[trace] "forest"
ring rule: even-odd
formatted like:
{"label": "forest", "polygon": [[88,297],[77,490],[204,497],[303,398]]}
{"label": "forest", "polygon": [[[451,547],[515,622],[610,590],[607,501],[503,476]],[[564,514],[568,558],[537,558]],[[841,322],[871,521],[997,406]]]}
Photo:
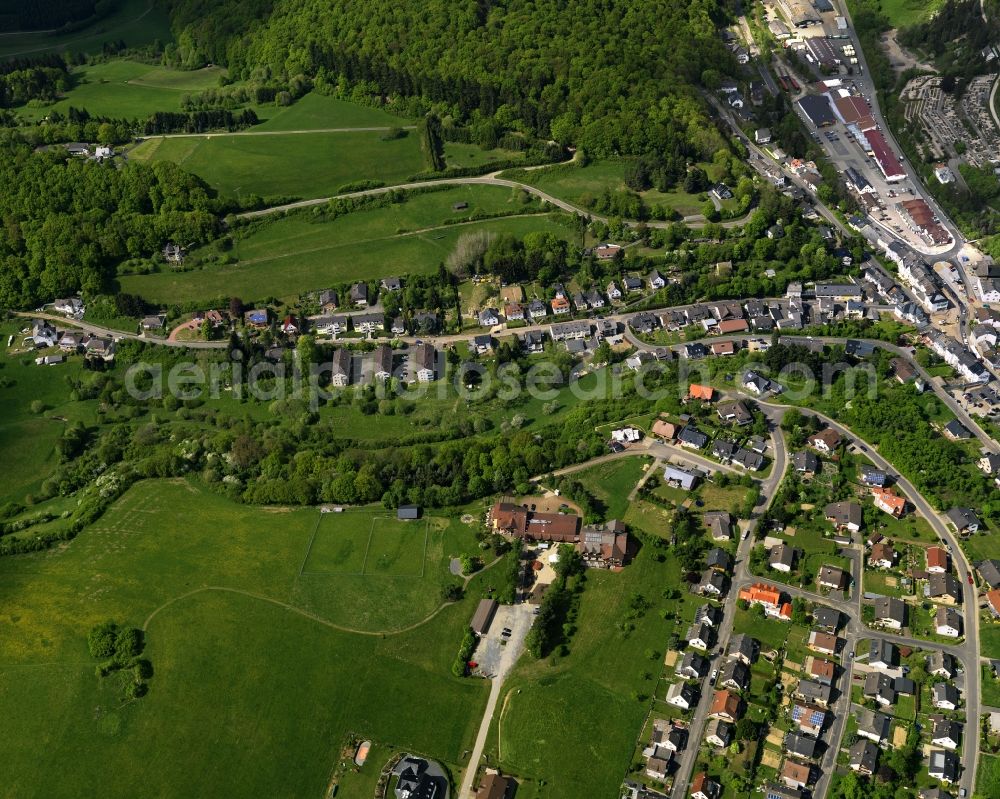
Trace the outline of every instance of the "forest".
{"label": "forest", "polygon": [[112,11],[117,4],[117,0],[31,0],[31,2],[7,2],[0,5],[0,31],[25,31],[55,29],[79,25],[86,22],[102,18]]}
{"label": "forest", "polygon": [[148,256],[158,252],[166,242],[203,243],[216,236],[220,228],[218,203],[199,179],[169,162],[146,165],[131,163],[119,169],[92,161],[75,159],[61,149],[37,153],[15,136],[8,134],[0,140],[0,217],[4,221],[0,242],[0,307],[27,307],[60,294],[82,291],[101,294],[114,276],[116,264],[129,257]]}
{"label": "forest", "polygon": [[580,0],[531,2],[520,0],[499,4],[470,0],[403,5],[383,0],[361,4],[347,0],[268,0],[213,2],[206,0],[169,0],[179,62],[185,65],[225,64],[236,79],[265,75],[314,78],[318,86],[360,87],[371,96],[423,99],[427,110],[468,121],[491,117],[504,128],[586,147],[594,156],[658,152],[667,157],[697,153],[710,157],[720,140],[693,88],[706,68],[727,69],[733,59],[715,32],[724,10],[713,0],[637,4],[614,0],[598,5]]}

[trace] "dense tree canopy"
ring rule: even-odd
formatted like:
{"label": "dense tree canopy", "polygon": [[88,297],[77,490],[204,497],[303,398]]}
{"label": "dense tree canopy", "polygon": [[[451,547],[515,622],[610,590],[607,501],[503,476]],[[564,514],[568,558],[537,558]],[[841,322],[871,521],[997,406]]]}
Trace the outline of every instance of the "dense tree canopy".
{"label": "dense tree canopy", "polygon": [[3,227],[0,237],[0,307],[22,307],[65,293],[83,290],[98,292],[113,278],[115,264],[126,258],[153,255],[168,241],[203,243],[216,234],[220,223],[214,212],[216,204],[201,181],[168,161],[149,165],[129,163],[120,169],[68,156],[65,151],[35,152],[14,137],[0,142],[0,217]]}
{"label": "dense tree canopy", "polygon": [[506,127],[583,145],[595,155],[660,151],[670,156],[690,150],[708,156],[717,149],[720,141],[692,87],[704,69],[728,64],[731,58],[715,31],[721,8],[712,0],[639,4],[617,0],[596,4],[582,0],[515,0],[499,5],[469,0],[401,4],[387,0],[274,0],[239,1],[175,0],[171,4],[180,63],[226,63],[235,77],[250,78],[266,74],[315,77],[320,85],[363,85],[371,95],[422,98],[442,112],[466,118],[491,117]]}

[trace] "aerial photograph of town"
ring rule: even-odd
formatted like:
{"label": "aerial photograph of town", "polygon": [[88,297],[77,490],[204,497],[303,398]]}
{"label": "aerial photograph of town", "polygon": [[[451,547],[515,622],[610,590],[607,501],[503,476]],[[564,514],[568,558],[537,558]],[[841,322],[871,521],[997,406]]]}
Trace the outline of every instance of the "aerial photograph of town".
{"label": "aerial photograph of town", "polygon": [[1000,799],[1000,0],[12,0],[0,11],[0,799]]}

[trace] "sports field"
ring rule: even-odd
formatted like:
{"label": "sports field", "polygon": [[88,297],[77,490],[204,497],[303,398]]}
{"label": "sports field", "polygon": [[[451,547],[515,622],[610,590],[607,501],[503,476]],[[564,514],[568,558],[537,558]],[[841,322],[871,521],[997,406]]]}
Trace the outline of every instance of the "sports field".
{"label": "sports field", "polygon": [[46,52],[63,52],[68,49],[79,52],[100,52],[105,42],[123,40],[128,47],[151,43],[158,38],[162,42],[172,41],[172,36],[166,12],[151,0],[121,0],[117,9],[100,21],[79,30],[62,34],[38,33],[19,33],[0,37],[0,58],[31,55]]}
{"label": "sports field", "polygon": [[[455,555],[475,547],[471,526],[435,518],[404,529],[382,509],[355,512],[358,529],[375,529],[374,568],[388,563],[382,574],[336,585],[357,603],[392,607],[394,625],[368,624],[362,614],[339,618],[339,609],[316,598],[307,606],[295,596],[300,570],[319,515],[315,509],[262,509],[237,505],[185,481],[144,481],[127,493],[99,522],[61,549],[0,560],[0,711],[5,719],[4,794],[10,796],[78,797],[80,784],[106,797],[147,795],[155,783],[157,796],[322,796],[344,737],[352,732],[438,757],[455,767],[473,738],[487,693],[485,684],[451,677],[450,659],[479,597],[476,581],[464,601],[444,608],[423,624],[427,609],[410,605],[415,592],[393,597],[392,585],[416,585],[420,580],[393,572],[408,570],[422,530],[438,536],[439,546],[428,548],[421,592],[438,609],[439,577],[447,567],[446,545]],[[108,618],[147,629],[146,653],[155,668],[148,696],[123,707],[112,689],[96,678],[85,640],[91,625]],[[46,751],[45,763],[59,762],[59,769],[43,767],[37,752]]]}
{"label": "sports field", "polygon": [[243,198],[254,194],[264,198],[314,198],[336,194],[347,184],[363,180],[399,183],[424,170],[425,166],[417,135],[411,131],[406,137],[385,141],[379,132],[342,132],[275,135],[208,134],[204,136],[148,139],[129,152],[129,158],[139,161],[171,160],[199,176],[225,196]]}
{"label": "sports field", "polygon": [[219,78],[226,70],[214,67],[188,71],[163,68],[128,60],[112,60],[107,62],[84,66],[74,71],[77,83],[61,101],[51,105],[18,109],[20,114],[30,119],[41,118],[55,111],[65,112],[70,106],[85,109],[93,115],[132,119],[145,117],[157,111],[181,111],[181,100],[184,95],[198,92],[210,87],[218,86]]}
{"label": "sports field", "polygon": [[[246,299],[274,295],[277,274],[284,297],[342,282],[394,274],[431,274],[446,258],[461,235],[478,230],[522,236],[531,231],[549,231],[568,239],[574,232],[560,222],[568,217],[558,213],[490,219],[455,225],[446,224],[449,220],[467,218],[478,210],[485,214],[504,212],[529,213],[534,206],[522,204],[509,188],[472,185],[411,197],[403,203],[387,207],[355,212],[325,222],[304,212],[268,224],[238,240],[230,254],[238,260],[233,264],[213,264],[214,251],[209,248],[193,253],[191,259],[203,258],[207,265],[198,270],[124,276],[119,280],[123,291],[140,294],[151,302],[164,303],[206,300],[236,294]],[[460,201],[468,203],[468,208],[456,211],[451,206]]]}

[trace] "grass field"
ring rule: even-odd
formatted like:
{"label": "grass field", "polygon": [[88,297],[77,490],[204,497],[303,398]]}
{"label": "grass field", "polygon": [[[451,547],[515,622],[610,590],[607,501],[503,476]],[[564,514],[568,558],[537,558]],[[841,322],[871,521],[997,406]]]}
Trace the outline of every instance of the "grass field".
{"label": "grass field", "polygon": [[[336,628],[338,609],[314,598],[310,608],[296,597],[297,575],[318,516],[314,509],[269,510],[240,506],[181,481],[149,481],[134,487],[93,527],[59,550],[0,560],[0,708],[9,738],[5,751],[5,796],[78,796],[80,784],[107,796],[145,795],[153,781],[158,796],[224,795],[321,796],[347,733],[359,734],[458,764],[475,731],[486,694],[485,684],[452,678],[449,663],[479,595],[476,582],[467,597],[409,632],[367,635]],[[155,668],[148,697],[123,707],[112,689],[97,679],[84,642],[91,625],[108,617],[147,629],[147,654]],[[387,593],[384,581],[339,584],[339,592],[355,594],[358,603],[392,608],[396,629],[419,621],[425,610],[409,606],[411,595]],[[442,543],[437,552],[474,545],[471,527],[435,519]],[[379,620],[353,614],[346,625],[363,630],[383,629]],[[445,559],[428,551],[428,571],[447,568]],[[376,534],[387,539],[397,532],[394,518]],[[437,580],[422,587],[437,606]],[[59,770],[44,767],[49,758],[59,759]],[[387,576],[398,584],[418,582],[410,578]],[[385,518],[384,509],[362,515]]]}
{"label": "grass field", "polygon": [[172,36],[166,12],[151,0],[122,0],[117,9],[100,21],[76,31],[60,34],[38,33],[23,33],[0,36],[0,58],[31,55],[46,52],[62,53],[68,49],[77,52],[100,52],[105,42],[123,40],[128,47],[151,43],[158,38],[162,42],[172,41]]}
{"label": "grass field", "polygon": [[448,167],[462,167],[479,166],[487,163],[501,161],[519,161],[524,159],[524,153],[499,149],[483,150],[479,145],[456,142],[445,142],[445,158]]}
{"label": "grass field", "polygon": [[977,772],[975,796],[992,797],[1000,796],[1000,756],[981,754],[979,758],[978,773]]}
{"label": "grass field", "polygon": [[412,132],[403,138],[385,141],[378,132],[346,132],[342,133],[311,133],[265,136],[230,134],[210,134],[203,137],[149,138],[131,151],[128,157],[138,161],[170,160],[201,177],[225,196],[239,198],[254,194],[264,197],[287,197],[314,198],[336,194],[344,185],[361,180],[381,181],[388,184],[402,182],[425,168],[417,136]]}
{"label": "grass field", "polygon": [[406,127],[414,124],[413,120],[397,116],[383,110],[355,104],[344,100],[315,93],[311,93],[304,96],[291,105],[284,107],[254,107],[258,117],[267,120],[253,129],[257,131],[279,131],[363,127]]}
{"label": "grass field", "polygon": [[582,471],[572,473],[571,478],[580,481],[605,507],[604,520],[622,519],[629,507],[628,497],[644,473],[646,466],[652,461],[647,457],[637,456],[611,460]]}
{"label": "grass field", "polygon": [[[624,190],[623,165],[620,161],[594,161],[583,167],[572,165],[528,174],[520,179],[535,186],[552,195],[575,204],[584,204],[589,200],[598,197],[605,189]],[[653,189],[640,194],[648,204],[664,204],[685,215],[699,213],[703,202],[697,195],[690,195],[682,191],[662,193]],[[717,170],[713,165],[702,163],[702,167],[712,176]]]}
{"label": "grass field", "polygon": [[943,4],[943,0],[883,0],[880,4],[881,11],[889,20],[892,26],[898,28],[913,25],[927,18]]}
{"label": "grass field", "polygon": [[[463,234],[478,230],[512,234],[519,237],[536,230],[549,231],[568,239],[574,232],[560,223],[561,214],[503,218],[445,227],[446,220],[471,214],[478,209],[491,214],[509,207],[518,212],[531,206],[521,206],[508,189],[478,186],[465,186],[410,198],[401,204],[349,214],[330,221],[320,221],[302,214],[275,221],[238,241],[233,251],[238,263],[207,266],[199,270],[123,276],[120,280],[122,290],[140,294],[152,302],[169,303],[211,298],[236,293],[247,299],[274,295],[278,275],[283,296],[293,296],[341,282],[397,274],[431,274],[437,270]],[[450,207],[460,199],[469,203],[469,208],[458,213]],[[194,253],[193,257],[212,258],[210,249]]]}
{"label": "grass field", "polygon": [[[634,563],[618,574],[590,571],[588,575],[570,654],[554,663],[523,658],[505,685],[487,744],[491,763],[497,755],[501,766],[524,778],[518,797],[553,799],[614,796],[629,765],[637,735],[645,719],[656,678],[662,668],[663,646],[670,629],[659,613],[676,603],[662,599],[663,587],[676,585],[680,577],[676,562],[659,563],[642,551]],[[627,638],[617,629],[634,595],[641,594],[652,605]]]}
{"label": "grass field", "polygon": [[219,66],[190,71],[174,70],[126,60],[113,60],[79,68],[74,73],[78,82],[63,99],[52,105],[19,109],[19,113],[30,119],[42,118],[54,111],[65,112],[68,107],[84,108],[92,114],[120,118],[143,118],[157,111],[181,111],[181,97],[218,85],[219,78],[225,71]]}

